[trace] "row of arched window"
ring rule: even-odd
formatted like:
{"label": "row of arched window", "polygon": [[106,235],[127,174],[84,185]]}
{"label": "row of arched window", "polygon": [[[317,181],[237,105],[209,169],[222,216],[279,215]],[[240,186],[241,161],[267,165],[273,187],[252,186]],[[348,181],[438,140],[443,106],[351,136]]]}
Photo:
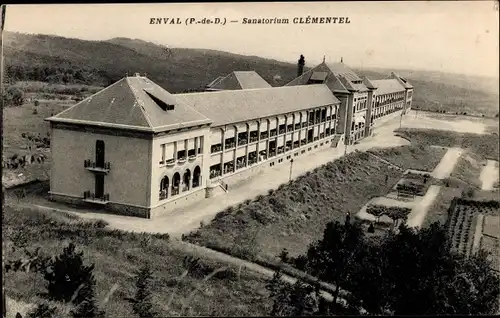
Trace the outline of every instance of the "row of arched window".
{"label": "row of arched window", "polygon": [[186,169],[181,178],[181,174],[178,172],[174,173],[171,180],[167,175],[162,178],[160,182],[160,189],[159,194],[160,200],[164,200],[172,196],[178,195],[179,193],[188,191],[201,185],[201,168],[198,166],[196,166],[192,173],[190,169]]}

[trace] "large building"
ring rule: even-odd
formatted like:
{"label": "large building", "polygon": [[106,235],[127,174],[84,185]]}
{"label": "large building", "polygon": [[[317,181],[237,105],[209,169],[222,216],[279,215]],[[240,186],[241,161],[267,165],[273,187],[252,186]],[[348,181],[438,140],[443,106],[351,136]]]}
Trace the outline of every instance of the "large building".
{"label": "large building", "polygon": [[227,185],[243,180],[270,166],[281,163],[323,147],[340,147],[345,142],[352,143],[371,134],[374,120],[396,111],[405,111],[411,107],[412,86],[404,79],[393,73],[389,79],[374,81],[360,77],[342,63],[332,64],[323,63],[304,73],[304,57],[300,58],[298,68],[298,77],[284,87],[272,87],[254,72],[234,72],[207,85],[207,92],[182,94],[171,94],[144,76],[137,75],[126,77],[64,111],[47,119],[51,124],[52,161],[50,184],[50,196],[53,200],[98,206],[115,213],[149,218],[159,214],[227,190]]}

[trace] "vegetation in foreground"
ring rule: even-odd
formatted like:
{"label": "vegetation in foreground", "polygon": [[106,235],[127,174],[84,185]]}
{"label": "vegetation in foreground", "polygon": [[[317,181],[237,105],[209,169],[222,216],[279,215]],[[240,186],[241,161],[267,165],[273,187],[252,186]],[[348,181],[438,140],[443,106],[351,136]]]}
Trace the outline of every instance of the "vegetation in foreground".
{"label": "vegetation in foreground", "polygon": [[246,259],[274,262],[278,254],[285,248],[294,256],[305,252],[309,244],[319,238],[320,232],[329,221],[343,219],[347,213],[354,216],[370,198],[385,195],[402,176],[402,172],[397,170],[368,154],[359,152],[350,154],[316,169],[287,184],[281,186],[275,191],[269,191],[268,196],[260,196],[252,201],[248,201],[236,207],[231,207],[219,213],[213,221],[184,237],[188,241],[228,253]]}
{"label": "vegetation in foreground", "polygon": [[483,134],[465,133],[432,129],[402,128],[404,129],[396,129],[396,134],[405,138],[416,144],[430,145],[434,145],[446,147],[460,147],[478,155],[482,158],[498,160],[499,156],[499,138],[497,135],[489,134],[481,135]]}
{"label": "vegetation in foreground", "polygon": [[[81,259],[73,263],[79,268],[93,266],[91,275],[95,280],[95,306],[88,306],[78,309],[74,301],[63,303],[58,299],[68,299],[66,294],[63,298],[48,297],[50,282],[57,282],[58,278],[45,279],[45,275],[37,271],[10,271],[5,274],[5,288],[9,297],[29,303],[56,307],[56,316],[71,316],[71,310],[85,312],[94,308],[98,311],[104,311],[109,317],[134,317],[138,311],[148,307],[135,306],[129,301],[139,296],[136,272],[148,261],[153,279],[148,280],[148,286],[151,296],[141,298],[152,304],[152,310],[164,316],[187,315],[236,316],[263,315],[269,311],[270,301],[265,287],[266,279],[242,269],[228,267],[223,264],[201,258],[194,261],[192,255],[185,254],[175,241],[170,241],[167,235],[138,234],[106,229],[103,221],[84,221],[73,216],[56,213],[47,214],[36,210],[15,208],[6,205],[3,212],[3,222],[2,227],[4,260],[15,262],[20,266],[30,259],[48,260],[57,255],[70,255],[70,259]],[[76,250],[66,251],[69,242],[75,243]]]}
{"label": "vegetation in foreground", "polygon": [[[491,268],[484,252],[468,258],[451,253],[445,230],[436,223],[418,232],[401,224],[398,233],[390,232],[380,244],[375,245],[365,238],[363,231],[359,225],[348,223],[342,224],[337,221],[328,224],[321,239],[313,243],[305,254],[290,260],[297,267],[324,281],[336,286],[333,303],[328,303],[319,298],[317,287],[300,281],[292,286],[279,280],[280,271],[276,273],[275,278],[268,286],[274,301],[271,314],[287,316],[314,315],[342,315],[366,313],[372,315],[494,315],[499,311],[500,279]],[[348,290],[347,303],[341,306],[336,305],[340,289]]]}

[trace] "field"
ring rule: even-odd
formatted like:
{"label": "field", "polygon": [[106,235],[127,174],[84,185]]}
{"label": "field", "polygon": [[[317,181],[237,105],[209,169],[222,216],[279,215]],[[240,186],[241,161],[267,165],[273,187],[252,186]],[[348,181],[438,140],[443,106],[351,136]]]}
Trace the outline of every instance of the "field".
{"label": "field", "polygon": [[431,172],[439,163],[446,152],[446,149],[428,146],[426,145],[405,145],[400,147],[381,149],[377,149],[369,150],[369,152],[390,162],[406,170],[407,169],[419,170]]}
{"label": "field", "polygon": [[13,87],[21,88],[24,92],[24,103],[19,106],[14,106],[4,107],[3,112],[3,161],[14,155],[22,156],[30,154],[42,153],[47,159],[42,163],[37,163],[16,169],[10,169],[4,168],[2,172],[3,181],[4,185],[10,186],[22,182],[29,182],[35,180],[44,180],[48,179],[48,173],[50,166],[50,151],[48,148],[28,149],[30,143],[27,139],[22,137],[23,134],[29,133],[34,136],[38,136],[41,138],[50,138],[50,124],[43,119],[56,114],[74,105],[75,101],[70,97],[81,96],[78,98],[83,98],[91,94],[99,89],[99,87],[88,86],[84,85],[73,85],[51,84],[39,82],[17,82]]}
{"label": "field", "polygon": [[497,135],[489,134],[484,134],[462,133],[449,131],[429,129],[414,129],[408,128],[406,129],[398,129],[394,132],[398,135],[411,141],[412,143],[426,145],[435,145],[445,147],[460,147],[478,155],[483,159],[491,158],[497,160],[499,156],[499,138]]}
{"label": "field", "polygon": [[[264,315],[268,313],[271,305],[265,287],[266,279],[245,269],[229,268],[220,272],[205,282],[204,278],[217,269],[223,269],[223,264],[207,260],[200,256],[201,268],[186,274],[186,268],[183,264],[184,257],[191,256],[182,250],[182,242],[170,240],[166,237],[158,235],[137,234],[105,229],[102,221],[83,221],[74,216],[56,213],[47,214],[36,210],[16,208],[8,206],[4,210],[4,220],[2,225],[3,243],[3,256],[6,261],[21,256],[19,248],[12,249],[14,243],[18,246],[27,246],[31,251],[40,246],[42,255],[59,255],[70,240],[76,244],[78,249],[84,252],[85,263],[95,263],[94,274],[97,282],[96,291],[98,302],[102,305],[102,300],[116,282],[119,287],[103,308],[109,317],[132,317],[131,306],[124,298],[134,296],[134,273],[144,262],[149,262],[153,271],[154,280],[151,284],[155,309],[165,316],[187,315],[192,316],[239,316]],[[42,298],[37,294],[44,291],[45,282],[41,274],[20,272],[7,272],[5,276],[5,287],[9,298],[28,303],[37,303]],[[174,297],[170,307],[168,305],[170,297]]]}
{"label": "field", "polygon": [[270,262],[276,261],[276,257],[285,247],[292,257],[304,253],[310,243],[320,238],[327,223],[333,220],[344,221],[347,212],[353,217],[370,198],[385,195],[400,178],[403,173],[365,153],[352,153],[345,157],[329,163],[281,187],[275,191],[270,191],[269,195],[258,197],[254,202],[248,202],[237,207],[232,207],[219,213],[212,222],[185,237],[189,241],[247,259]]}

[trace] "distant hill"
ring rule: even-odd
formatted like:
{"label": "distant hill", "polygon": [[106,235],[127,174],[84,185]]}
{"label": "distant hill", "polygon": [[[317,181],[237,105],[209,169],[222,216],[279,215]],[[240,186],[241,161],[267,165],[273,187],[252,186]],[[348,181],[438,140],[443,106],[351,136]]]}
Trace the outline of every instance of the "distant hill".
{"label": "distant hill", "polygon": [[[174,48],[170,50],[171,54],[167,54],[165,47],[148,42],[123,38],[116,38],[106,41],[89,41],[45,35],[33,35],[7,32],[4,36],[5,69],[8,77],[13,80],[25,80],[48,81],[63,83],[71,83],[80,82],[88,84],[106,86],[129,74],[137,72],[145,74],[172,93],[201,89],[218,76],[225,75],[235,70],[255,70],[273,86],[282,85],[293,79],[296,74],[296,65],[269,59],[247,56],[212,50]],[[273,80],[280,77],[280,81]]]}
{"label": "distant hill", "polygon": [[[198,91],[217,77],[228,74],[233,71],[254,70],[273,86],[285,85],[296,76],[296,65],[284,62],[252,56],[247,56],[214,50],[202,49],[171,48],[137,39],[115,38],[105,41],[90,41],[47,35],[36,35],[6,32],[4,36],[4,58],[7,77],[12,81],[25,80],[61,83],[80,83],[97,86],[107,86],[128,74],[137,72],[144,74],[172,93]],[[395,70],[398,74],[408,79],[415,86],[414,105],[422,109],[492,116],[498,114],[498,79],[428,71],[412,70]],[[385,78],[391,73],[390,69],[369,68],[356,71],[373,79]]]}

